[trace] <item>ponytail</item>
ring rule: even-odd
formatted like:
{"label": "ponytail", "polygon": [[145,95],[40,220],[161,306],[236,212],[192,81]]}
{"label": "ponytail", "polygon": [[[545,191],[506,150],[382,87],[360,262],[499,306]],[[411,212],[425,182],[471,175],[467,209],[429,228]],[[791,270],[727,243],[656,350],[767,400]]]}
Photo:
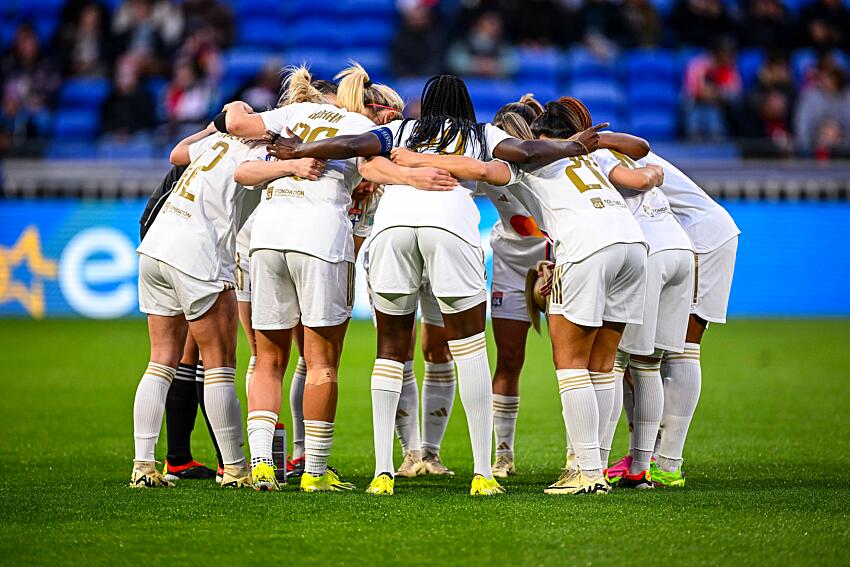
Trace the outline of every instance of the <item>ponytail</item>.
{"label": "ponytail", "polygon": [[309,102],[324,102],[324,95],[313,84],[313,80],[309,69],[303,65],[301,66],[293,66],[284,68],[285,77],[282,87],[282,93],[279,100],[278,107],[296,103]]}
{"label": "ponytail", "polygon": [[533,93],[527,93],[521,97],[518,102],[527,106],[532,110],[535,116],[538,116],[544,112],[544,108],[542,104],[535,99]]}
{"label": "ponytail", "polygon": [[526,119],[518,113],[509,111],[502,113],[495,119],[493,124],[503,130],[508,134],[516,138],[524,140],[529,140],[534,139],[534,135]]}
{"label": "ponytail", "polygon": [[577,98],[565,96],[558,99],[558,103],[562,105],[567,109],[577,122],[581,130],[589,128],[593,125],[590,112],[584,104]]}
{"label": "ponytail", "polygon": [[373,83],[365,69],[353,60],[348,67],[337,74],[335,78],[339,81],[337,92],[338,105],[346,110],[369,116],[375,114],[375,110],[368,108],[372,105],[395,110],[401,115],[404,108],[404,101],[398,93],[387,85]]}

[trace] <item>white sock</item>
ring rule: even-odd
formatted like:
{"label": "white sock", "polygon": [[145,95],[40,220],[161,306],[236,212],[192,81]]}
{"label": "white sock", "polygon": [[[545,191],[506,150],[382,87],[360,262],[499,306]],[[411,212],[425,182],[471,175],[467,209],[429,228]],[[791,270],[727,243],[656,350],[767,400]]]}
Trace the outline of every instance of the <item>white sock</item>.
{"label": "white sock", "polygon": [[[600,439],[600,454],[603,465],[607,465],[612,447],[613,440],[623,407],[623,383],[625,370],[629,362],[629,354],[618,350],[613,371],[614,379],[614,400],[611,413],[605,429],[605,433]],[[604,417],[600,414],[600,421]]]}
{"label": "white sock", "polygon": [[[615,378],[613,370],[610,372],[603,373],[595,372],[589,372],[591,383],[593,387],[597,402],[599,421],[598,437],[600,444],[600,459],[604,467],[607,463],[609,450],[603,452],[601,445],[602,441],[605,437],[609,425],[610,417],[613,412],[616,397]],[[605,416],[609,416],[606,420]]]}
{"label": "white sock", "polygon": [[491,377],[487,352],[485,333],[483,332],[463,339],[447,341],[450,350],[457,366],[458,380],[461,402],[466,413],[474,461],[474,473],[479,474],[488,479],[492,478],[492,469],[493,399]]}
{"label": "white sock", "polygon": [[[248,366],[246,371],[245,380],[245,387],[246,397],[249,393],[251,379],[255,368],[256,362],[256,356],[251,356],[249,360]],[[250,443],[250,435],[249,437],[249,445]]]}
{"label": "white sock", "polygon": [[649,469],[652,455],[662,415],[664,404],[664,393],[660,370],[661,359],[650,363],[633,359],[629,362],[634,385],[634,405],[633,424],[634,448],[632,454],[633,459],[630,469],[630,474],[636,474]]}
{"label": "white sock", "polygon": [[205,369],[204,388],[204,396],[208,418],[212,427],[222,455],[223,464],[227,465],[238,464],[245,460],[243,449],[244,444],[241,407],[235,389],[235,368],[229,367],[221,367]]}
{"label": "white sock", "polygon": [[590,380],[589,372],[585,369],[558,369],[556,372],[562,404],[564,420],[577,461],[580,469],[590,475],[602,474],[602,466],[599,448],[599,416],[595,392]]}
{"label": "white sock", "polygon": [[508,396],[497,394],[493,394],[493,414],[496,445],[496,456],[505,455],[511,458],[514,456],[514,444],[516,424],[519,408],[520,396]]}
{"label": "white sock", "polygon": [[[673,472],[681,465],[683,450],[689,427],[699,400],[701,384],[700,347],[699,343],[686,343],[684,353],[666,353],[664,361],[664,406],[662,420],[664,424],[658,456],[663,457],[667,472]],[[662,464],[659,458],[659,467]]]}
{"label": "white sock", "polygon": [[249,446],[251,458],[251,466],[253,467],[262,462],[271,465],[275,464],[272,457],[272,447],[275,429],[278,418],[278,414],[272,411],[259,410],[249,412],[247,418],[247,430]]}
{"label": "white sock", "polygon": [[375,476],[384,473],[394,474],[395,469],[393,463],[393,437],[394,419],[397,409],[402,388],[404,365],[403,363],[387,359],[376,359],[371,378],[371,388],[374,444],[376,461],[375,470]]}
{"label": "white sock", "polygon": [[155,447],[160,434],[168,391],[176,373],[176,369],[150,361],[136,389],[133,413],[134,421],[135,461],[155,461]]}
{"label": "white sock", "polygon": [[334,423],[315,420],[304,420],[305,440],[304,438],[305,450],[305,472],[317,477],[323,475],[327,469],[327,464],[333,441],[334,429]]}
{"label": "white sock", "polygon": [[421,443],[419,427],[419,393],[414,368],[414,360],[404,362],[403,382],[395,418],[395,429],[404,452],[413,451],[421,451]]}
{"label": "white sock", "polygon": [[305,441],[303,411],[303,397],[306,378],[306,364],[303,357],[299,357],[296,366],[292,379],[290,390],[290,404],[292,420],[293,448],[291,458],[294,460],[304,457],[304,445]]}
{"label": "white sock", "polygon": [[456,384],[454,362],[432,363],[426,361],[422,392],[422,449],[434,452],[439,452],[442,440],[450,417],[455,396]]}

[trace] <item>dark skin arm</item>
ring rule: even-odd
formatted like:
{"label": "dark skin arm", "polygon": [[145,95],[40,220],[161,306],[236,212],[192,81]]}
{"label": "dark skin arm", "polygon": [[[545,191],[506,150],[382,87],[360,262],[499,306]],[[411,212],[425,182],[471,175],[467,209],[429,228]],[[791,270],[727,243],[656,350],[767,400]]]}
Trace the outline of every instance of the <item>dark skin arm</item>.
{"label": "dark skin arm", "polygon": [[304,143],[287,128],[288,137],[281,137],[266,148],[269,154],[280,159],[282,155],[295,156],[305,156],[316,157],[320,159],[347,159],[357,157],[371,157],[381,155],[381,142],[375,134],[367,133],[356,135],[348,135],[338,136],[304,144]]}
{"label": "dark skin arm", "polygon": [[612,149],[628,156],[633,159],[641,159],[648,155],[650,148],[649,142],[639,137],[628,134],[615,132],[599,133],[599,143],[598,147],[604,149]]}

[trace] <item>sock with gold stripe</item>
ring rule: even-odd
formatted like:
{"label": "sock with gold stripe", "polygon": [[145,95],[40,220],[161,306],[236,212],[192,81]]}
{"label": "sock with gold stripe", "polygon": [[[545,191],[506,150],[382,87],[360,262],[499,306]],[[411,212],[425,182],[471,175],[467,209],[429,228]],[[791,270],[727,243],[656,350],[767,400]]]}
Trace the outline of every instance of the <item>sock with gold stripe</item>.
{"label": "sock with gold stripe", "polygon": [[492,477],[493,399],[490,368],[487,353],[485,332],[481,332],[468,338],[446,341],[457,366],[459,388],[461,401],[466,414],[473,454],[475,474],[479,474],[488,479]]}
{"label": "sock with gold stripe", "polygon": [[207,415],[220,449],[224,465],[238,464],[245,460],[243,449],[244,444],[241,407],[235,389],[235,368],[229,367],[205,368],[204,385],[204,397]]}
{"label": "sock with gold stripe", "polygon": [[422,389],[422,449],[438,454],[452,410],[456,389],[455,367],[453,361],[437,363],[425,361],[425,370]]}
{"label": "sock with gold stripe", "polygon": [[634,402],[633,425],[634,447],[632,454],[633,459],[630,469],[630,474],[636,474],[649,469],[652,455],[662,415],[664,404],[664,393],[660,370],[661,359],[649,362],[632,358],[629,364],[634,386]]}
{"label": "sock with gold stripe", "polygon": [[590,475],[602,474],[602,466],[599,448],[599,417],[596,397],[589,373],[586,369],[558,369],[556,372],[561,399],[564,420],[576,458],[579,469]]}
{"label": "sock with gold stripe", "polygon": [[155,444],[159,437],[169,388],[176,374],[176,369],[150,361],[136,389],[133,413],[134,421],[135,461],[155,461]]}
{"label": "sock with gold stripe", "polygon": [[681,466],[683,450],[689,427],[699,400],[701,386],[700,344],[687,342],[683,353],[666,353],[662,367],[664,395],[664,406],[662,420],[664,424],[658,455],[661,468],[671,473]]}
{"label": "sock with gold stripe", "polygon": [[248,412],[247,423],[247,430],[250,454],[251,456],[251,466],[253,467],[260,463],[265,463],[273,466],[272,449],[273,439],[278,416],[277,412],[262,410],[257,410]]}
{"label": "sock with gold stripe", "polygon": [[[629,363],[630,354],[617,350],[613,372],[614,382],[614,399],[609,419],[607,421],[604,435],[600,437],[600,449],[601,459],[603,466],[607,466],[612,445],[618,423],[622,412],[623,404],[623,385],[625,370]],[[605,416],[600,414],[600,421],[605,421]]]}
{"label": "sock with gold stripe", "polygon": [[305,359],[299,356],[292,378],[290,389],[290,406],[292,421],[293,446],[291,459],[295,460],[304,456],[304,440],[305,436],[304,431],[303,398],[307,372]]}
{"label": "sock with gold stripe", "polygon": [[421,443],[419,427],[419,393],[414,368],[414,360],[404,362],[403,381],[395,418],[395,429],[404,452],[415,451],[421,451]]}
{"label": "sock with gold stripe", "polygon": [[308,420],[304,419],[305,441],[305,472],[316,477],[322,476],[327,471],[327,465],[333,441],[334,431],[334,423],[330,422],[315,420]]}
{"label": "sock with gold stripe", "polygon": [[402,388],[404,367],[403,363],[388,359],[379,359],[375,361],[371,378],[371,389],[374,443],[376,464],[375,469],[375,477],[385,472],[393,476],[395,469],[393,463],[393,435],[394,421]]}
{"label": "sock with gold stripe", "polygon": [[245,386],[246,398],[249,394],[250,386],[251,379],[255,368],[256,362],[256,356],[251,356],[249,360],[248,366],[246,371],[245,380]]}
{"label": "sock with gold stripe", "polygon": [[600,444],[600,457],[604,467],[607,461],[608,453],[603,456],[601,444],[606,434],[609,424],[610,417],[613,411],[616,393],[615,382],[615,376],[613,370],[610,372],[589,372],[591,383],[593,387],[596,398],[599,418],[598,437]]}
{"label": "sock with gold stripe", "polygon": [[514,445],[516,422],[519,409],[520,396],[509,396],[498,394],[493,394],[493,412],[496,449],[496,456],[505,455],[512,459],[514,455]]}

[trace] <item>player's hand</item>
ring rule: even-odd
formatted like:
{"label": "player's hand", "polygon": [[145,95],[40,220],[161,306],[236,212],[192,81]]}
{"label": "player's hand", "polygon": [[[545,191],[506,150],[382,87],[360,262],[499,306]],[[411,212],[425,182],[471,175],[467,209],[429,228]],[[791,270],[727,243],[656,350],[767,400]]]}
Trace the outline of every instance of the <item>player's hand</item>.
{"label": "player's hand", "polygon": [[407,184],[421,190],[432,191],[450,191],[458,186],[458,181],[447,171],[441,169],[430,167],[419,167],[415,168],[410,168],[407,177]]}
{"label": "player's hand", "polygon": [[270,156],[280,160],[293,159],[297,159],[295,152],[298,147],[302,144],[302,140],[288,128],[286,131],[289,137],[279,137],[272,143],[267,146],[267,151]]}
{"label": "player's hand", "polygon": [[651,170],[655,173],[656,177],[655,187],[660,187],[664,182],[664,171],[662,167],[654,164],[646,165],[647,169]]}
{"label": "player's hand", "polygon": [[254,113],[253,109],[250,105],[243,101],[236,100],[228,103],[223,106],[222,110],[226,112],[231,108],[236,108],[241,110],[248,114],[252,114]]}
{"label": "player's hand", "polygon": [[415,167],[420,164],[423,160],[421,155],[406,148],[396,147],[391,150],[391,160],[398,165],[406,167]]}
{"label": "player's hand", "polygon": [[290,162],[293,168],[293,175],[307,180],[316,181],[322,176],[326,165],[326,161],[314,158],[299,158],[301,159],[291,160]]}
{"label": "player's hand", "polygon": [[581,144],[587,154],[591,153],[597,150],[599,145],[599,131],[608,128],[609,124],[608,122],[598,124],[579,133],[579,134],[575,141],[580,144]]}
{"label": "player's hand", "polygon": [[538,271],[538,275],[542,281],[540,289],[540,292],[542,296],[546,297],[550,295],[552,290],[554,275],[554,270],[555,264],[550,262],[542,263]]}

